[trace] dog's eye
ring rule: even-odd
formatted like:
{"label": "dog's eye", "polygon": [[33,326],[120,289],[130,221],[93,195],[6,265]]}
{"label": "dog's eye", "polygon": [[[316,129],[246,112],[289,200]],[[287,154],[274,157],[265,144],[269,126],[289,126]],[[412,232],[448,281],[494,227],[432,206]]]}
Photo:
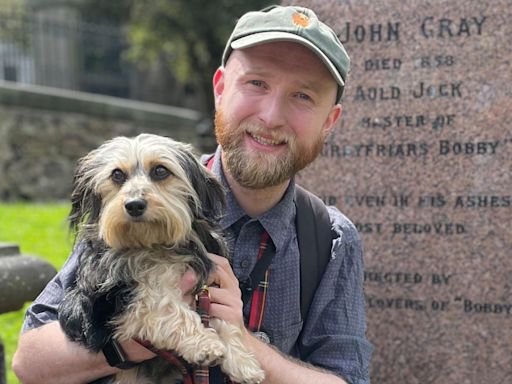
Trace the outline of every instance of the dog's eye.
{"label": "dog's eye", "polygon": [[113,182],[119,184],[123,184],[126,180],[126,176],[124,172],[119,169],[114,169],[111,174],[111,178]]}
{"label": "dog's eye", "polygon": [[151,169],[150,173],[150,177],[155,180],[162,180],[166,178],[171,175],[171,172],[165,167],[161,165],[158,165]]}

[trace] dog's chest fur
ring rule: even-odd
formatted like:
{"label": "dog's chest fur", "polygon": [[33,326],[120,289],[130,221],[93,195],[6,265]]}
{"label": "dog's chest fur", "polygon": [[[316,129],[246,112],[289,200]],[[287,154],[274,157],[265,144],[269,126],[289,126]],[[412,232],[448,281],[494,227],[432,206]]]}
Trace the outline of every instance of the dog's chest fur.
{"label": "dog's chest fur", "polygon": [[[198,275],[198,288],[212,269],[212,264],[209,259],[199,256],[200,251],[194,252],[194,247],[180,248],[172,248],[157,246],[147,249],[137,249],[115,250],[90,244],[83,249],[79,256],[79,268],[77,272],[76,287],[70,292],[76,292],[76,295],[68,294],[61,306],[61,314],[68,317],[65,322],[71,321],[76,325],[70,327],[73,340],[82,342],[93,350],[99,351],[115,327],[122,327],[116,331],[120,334],[129,324],[119,324],[120,314],[132,311],[143,301],[148,314],[170,300],[181,300],[181,293],[177,288],[181,278],[188,268],[192,268]],[[80,300],[84,313],[78,308],[76,300]],[[84,316],[89,317],[90,321],[85,320]]]}

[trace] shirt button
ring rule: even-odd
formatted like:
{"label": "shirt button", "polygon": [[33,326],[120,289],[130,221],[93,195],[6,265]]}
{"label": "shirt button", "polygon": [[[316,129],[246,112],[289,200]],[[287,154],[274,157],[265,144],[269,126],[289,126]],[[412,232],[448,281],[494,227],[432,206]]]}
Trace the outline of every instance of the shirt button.
{"label": "shirt button", "polygon": [[247,260],[243,260],[240,262],[240,266],[243,268],[245,268],[249,266],[249,261]]}

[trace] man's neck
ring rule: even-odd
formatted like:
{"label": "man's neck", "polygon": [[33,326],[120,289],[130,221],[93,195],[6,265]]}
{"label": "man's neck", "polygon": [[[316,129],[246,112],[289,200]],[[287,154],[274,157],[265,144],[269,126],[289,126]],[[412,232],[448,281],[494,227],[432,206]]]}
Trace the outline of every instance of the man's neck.
{"label": "man's neck", "polygon": [[240,206],[246,213],[249,217],[256,217],[261,215],[269,210],[279,202],[285,193],[290,181],[289,179],[283,183],[276,186],[269,187],[262,189],[252,189],[241,186],[232,176],[223,161],[223,165],[224,175],[229,185],[231,190]]}

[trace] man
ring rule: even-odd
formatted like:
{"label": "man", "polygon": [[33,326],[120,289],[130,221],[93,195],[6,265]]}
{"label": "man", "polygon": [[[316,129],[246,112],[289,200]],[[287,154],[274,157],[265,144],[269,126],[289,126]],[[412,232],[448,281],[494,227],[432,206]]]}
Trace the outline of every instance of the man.
{"label": "man", "polygon": [[[227,189],[228,208],[220,224],[232,234],[232,266],[224,259],[211,254],[218,267],[211,279],[211,315],[239,325],[245,329],[244,339],[265,370],[267,383],[369,383],[368,372],[371,347],[365,337],[365,320],[362,287],[362,257],[360,243],[354,226],[335,208],[329,208],[330,219],[337,236],[332,243],[332,254],[307,316],[302,320],[300,310],[300,267],[295,225],[294,185],[293,176],[316,158],[325,139],[341,116],[342,109],[339,103],[347,75],[349,59],[342,45],[330,28],[320,22],[311,10],[298,7],[276,7],[244,15],[237,24],[226,46],[221,66],[214,75],[213,82],[216,110],[216,134],[219,148],[208,164]],[[56,321],[56,309],[63,295],[63,289],[71,283],[76,269],[73,254],[60,273],[29,310],[14,361],[14,370],[24,383],[86,383],[116,372],[117,368],[109,366],[103,354],[92,354],[66,339]],[[245,328],[247,322],[254,331],[254,313],[250,310],[254,297],[244,304],[241,298],[240,282],[246,282],[255,264],[263,231],[267,233],[275,251],[266,282],[267,289],[255,334]],[[151,358],[153,354],[132,341],[120,343],[128,359],[136,362]],[[196,282],[191,272],[182,279],[182,291],[187,292]]]}

